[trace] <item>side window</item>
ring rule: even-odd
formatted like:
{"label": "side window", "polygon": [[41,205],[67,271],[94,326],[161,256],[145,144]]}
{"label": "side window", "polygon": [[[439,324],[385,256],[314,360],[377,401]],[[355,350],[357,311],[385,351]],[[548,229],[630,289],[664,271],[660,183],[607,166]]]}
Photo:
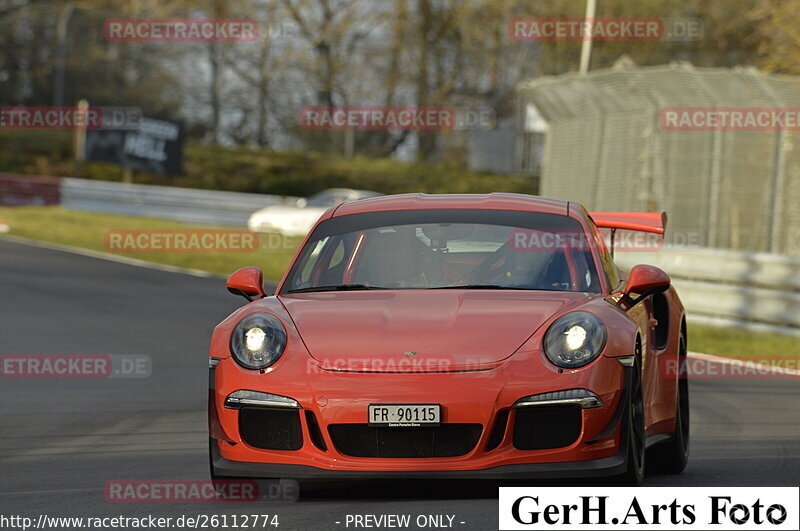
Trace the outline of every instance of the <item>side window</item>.
{"label": "side window", "polygon": [[338,236],[333,236],[331,240],[326,244],[319,259],[313,267],[311,274],[311,283],[317,285],[328,285],[341,284],[345,266],[344,261],[346,251],[345,244],[342,238]]}
{"label": "side window", "polygon": [[318,240],[304,258],[304,262],[300,270],[300,274],[298,275],[293,288],[300,288],[309,285],[313,271],[322,255],[322,252],[330,237],[325,237],[324,239]]}
{"label": "side window", "polygon": [[591,218],[587,216],[591,232],[597,246],[600,255],[601,265],[610,286],[612,290],[616,288],[621,281],[618,269],[613,261],[610,251],[606,245],[601,233]]}
{"label": "side window", "polygon": [[339,266],[342,262],[344,258],[345,252],[344,242],[340,239],[334,251],[329,264],[328,265],[328,270],[334,269]]}

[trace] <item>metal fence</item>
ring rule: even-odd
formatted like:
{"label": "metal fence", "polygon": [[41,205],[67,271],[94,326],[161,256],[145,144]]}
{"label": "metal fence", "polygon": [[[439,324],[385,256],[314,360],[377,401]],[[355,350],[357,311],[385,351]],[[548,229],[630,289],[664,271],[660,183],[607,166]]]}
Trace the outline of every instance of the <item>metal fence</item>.
{"label": "metal fence", "polygon": [[578,201],[591,210],[667,211],[670,217],[668,237],[706,247],[800,255],[800,133],[784,130],[740,131],[717,129],[712,131],[668,130],[661,125],[661,110],[669,108],[800,108],[800,77],[768,75],[749,69],[695,68],[684,63],[656,67],[625,67],[594,71],[586,75],[568,74],[521,83],[517,90],[523,105],[533,105],[548,123],[541,180],[541,195]]}

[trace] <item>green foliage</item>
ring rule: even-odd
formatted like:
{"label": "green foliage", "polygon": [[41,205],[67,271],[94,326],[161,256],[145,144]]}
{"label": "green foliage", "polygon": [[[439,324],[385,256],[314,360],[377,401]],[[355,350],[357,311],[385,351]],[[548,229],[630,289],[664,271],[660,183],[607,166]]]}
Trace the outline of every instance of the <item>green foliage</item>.
{"label": "green foliage", "polygon": [[[431,193],[485,193],[498,191],[537,194],[538,181],[529,176],[512,176],[472,172],[456,166],[441,164],[403,163],[387,158],[356,157],[352,159],[310,152],[276,152],[246,148],[228,148],[189,142],[185,154],[185,177],[171,177],[149,174],[136,174],[136,183],[283,195],[309,195],[329,187],[344,187],[372,190],[384,193],[424,192]],[[72,154],[71,134],[64,132],[13,131],[0,133],[0,172],[60,176],[78,176],[90,179],[118,181],[122,180],[122,168],[106,163],[83,162],[78,172]]]}

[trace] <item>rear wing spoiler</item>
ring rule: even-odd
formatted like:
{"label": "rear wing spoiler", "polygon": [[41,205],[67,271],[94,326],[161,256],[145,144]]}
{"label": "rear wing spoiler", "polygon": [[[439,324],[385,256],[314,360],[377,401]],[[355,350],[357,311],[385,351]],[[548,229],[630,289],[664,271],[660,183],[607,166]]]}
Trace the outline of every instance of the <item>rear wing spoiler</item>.
{"label": "rear wing spoiler", "polygon": [[664,235],[667,222],[667,212],[655,213],[623,212],[592,212],[589,214],[599,228],[609,228],[613,230],[624,230],[639,231]]}
{"label": "rear wing spoiler", "polygon": [[615,246],[614,243],[617,230],[635,231],[657,234],[663,236],[665,232],[667,221],[667,212],[655,213],[627,212],[593,212],[589,214],[598,228],[611,229],[610,247],[612,256],[614,255]]}

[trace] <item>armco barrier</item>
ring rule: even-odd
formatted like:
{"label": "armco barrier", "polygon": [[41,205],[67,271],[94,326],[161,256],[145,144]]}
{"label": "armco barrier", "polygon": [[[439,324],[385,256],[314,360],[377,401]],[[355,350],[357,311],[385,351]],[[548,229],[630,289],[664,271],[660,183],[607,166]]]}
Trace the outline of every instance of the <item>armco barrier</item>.
{"label": "armco barrier", "polygon": [[293,199],[279,196],[232,192],[120,183],[70,178],[63,178],[61,188],[63,206],[68,209],[160,218],[196,223],[203,223],[234,226],[246,226],[249,216],[258,209],[271,205],[282,204]]}
{"label": "armco barrier", "polygon": [[800,258],[769,254],[701,248],[666,248],[657,252],[618,252],[615,261],[627,269],[639,263],[653,264],[669,273],[687,309],[690,318],[698,320],[758,323],[774,327],[786,327],[785,332],[800,332]]}
{"label": "armco barrier", "polygon": [[246,226],[248,218],[253,212],[266,206],[294,202],[297,198],[269,195],[134,184],[71,178],[59,178],[0,173],[0,205],[11,206],[41,206],[60,205],[68,209],[126,215],[153,217],[195,223],[235,226]]}

